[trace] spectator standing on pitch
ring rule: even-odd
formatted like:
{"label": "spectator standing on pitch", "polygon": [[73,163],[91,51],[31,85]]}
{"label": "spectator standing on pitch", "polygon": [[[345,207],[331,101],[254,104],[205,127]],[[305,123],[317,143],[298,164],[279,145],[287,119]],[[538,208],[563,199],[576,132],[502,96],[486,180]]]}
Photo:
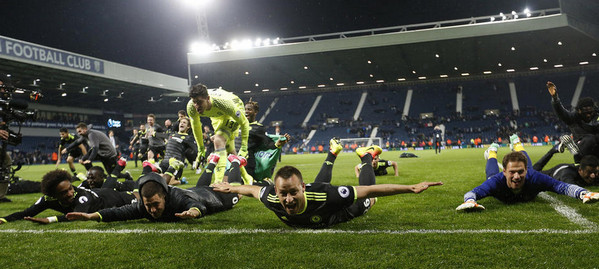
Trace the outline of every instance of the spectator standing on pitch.
{"label": "spectator standing on pitch", "polygon": [[443,139],[442,136],[442,131],[441,129],[438,125],[434,127],[433,131],[433,135],[435,151],[436,154],[440,154],[441,152],[441,148]]}
{"label": "spectator standing on pitch", "polygon": [[114,136],[114,132],[113,130],[109,130],[108,133],[108,135],[110,142],[113,146],[114,147],[117,154],[118,157],[120,154],[120,147],[119,143],[118,138]]}

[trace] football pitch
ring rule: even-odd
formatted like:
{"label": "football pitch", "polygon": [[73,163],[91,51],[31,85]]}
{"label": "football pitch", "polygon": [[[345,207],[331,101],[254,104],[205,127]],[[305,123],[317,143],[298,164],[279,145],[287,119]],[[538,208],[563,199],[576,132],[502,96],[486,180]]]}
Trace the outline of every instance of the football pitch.
{"label": "football pitch", "polygon": [[[399,159],[400,151],[384,151],[380,158],[399,162],[399,177],[391,175],[377,177],[377,183],[413,184],[423,181],[443,181],[444,185],[430,188],[421,194],[404,194],[380,198],[367,214],[351,221],[323,230],[306,230],[287,227],[257,200],[245,197],[231,210],[202,218],[174,223],[152,223],[146,220],[109,223],[85,222],[56,223],[44,225],[23,221],[17,221],[0,225],[0,250],[1,266],[5,268],[87,268],[91,267],[178,268],[185,266],[203,268],[438,268],[477,267],[504,268],[508,267],[561,268],[595,267],[599,265],[599,258],[596,254],[599,243],[592,243],[599,232],[599,204],[584,204],[579,200],[552,193],[542,194],[533,202],[510,205],[505,205],[493,198],[479,200],[488,210],[472,213],[459,213],[454,210],[463,200],[463,194],[485,181],[483,149],[475,149],[445,150],[439,155],[435,155],[433,150],[413,151],[419,158]],[[284,155],[278,166],[291,165],[299,167],[307,184],[313,180],[325,158],[325,154],[304,154],[300,155]],[[358,185],[353,169],[360,159],[353,153],[341,153],[334,165],[332,185]],[[41,194],[8,195],[14,202],[0,204],[0,217],[27,208],[39,198]],[[45,172],[54,169],[54,165],[25,166],[18,174],[21,178],[38,181]],[[541,157],[550,147],[525,147],[534,162]],[[568,152],[555,155],[546,168],[573,160]],[[199,176],[187,168],[184,175],[191,182],[182,188],[193,187]],[[126,168],[136,178],[141,172],[141,167],[136,168],[130,160]],[[49,210],[37,216],[54,216],[57,212]],[[503,146],[499,151],[500,158],[510,150]],[[590,190],[599,191],[599,187],[591,187]]]}

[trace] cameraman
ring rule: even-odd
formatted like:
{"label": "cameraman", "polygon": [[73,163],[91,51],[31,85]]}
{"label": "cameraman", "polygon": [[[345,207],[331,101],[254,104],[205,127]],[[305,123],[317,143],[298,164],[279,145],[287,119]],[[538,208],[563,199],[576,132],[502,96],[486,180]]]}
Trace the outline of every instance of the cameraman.
{"label": "cameraman", "polygon": [[[2,176],[0,172],[0,203],[5,202],[10,202],[12,201],[5,196],[7,192],[10,179]],[[0,152],[0,154],[4,154],[4,158],[0,158],[3,161],[0,164],[0,171],[4,170],[9,172],[12,161],[8,154],[4,149],[4,152]],[[3,120],[0,124],[0,139],[4,145],[9,137],[9,132],[4,128],[6,124]],[[0,80],[0,92],[5,92],[5,89],[3,88],[4,84],[2,80]],[[1,146],[5,149],[5,145]]]}

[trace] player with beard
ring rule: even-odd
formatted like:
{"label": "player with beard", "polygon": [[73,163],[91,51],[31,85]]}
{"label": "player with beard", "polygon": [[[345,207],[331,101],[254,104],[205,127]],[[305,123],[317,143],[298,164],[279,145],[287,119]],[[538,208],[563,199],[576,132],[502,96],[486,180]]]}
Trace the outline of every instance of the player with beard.
{"label": "player with beard", "polygon": [[[173,222],[188,219],[199,218],[208,215],[232,209],[235,204],[240,200],[238,194],[231,194],[215,192],[212,187],[207,186],[203,180],[199,180],[195,187],[188,189],[182,189],[167,185],[165,179],[157,173],[149,173],[139,178],[139,191],[141,198],[139,202],[117,208],[104,209],[94,213],[70,213],[66,215],[69,220],[93,220],[106,222],[132,220],[145,218],[151,221],[166,222]],[[234,184],[241,184],[242,182],[239,170],[241,159],[237,156],[233,155],[229,155],[228,159],[231,163],[231,170],[229,174],[229,180]],[[216,162],[218,162],[218,155],[212,155],[216,157]]]}

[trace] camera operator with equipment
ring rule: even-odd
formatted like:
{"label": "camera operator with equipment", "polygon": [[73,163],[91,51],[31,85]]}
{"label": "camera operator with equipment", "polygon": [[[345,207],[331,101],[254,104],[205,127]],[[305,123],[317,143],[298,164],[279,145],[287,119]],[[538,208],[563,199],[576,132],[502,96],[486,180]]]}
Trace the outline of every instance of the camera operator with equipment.
{"label": "camera operator with equipment", "polygon": [[[36,100],[42,96],[38,91],[30,91],[13,87],[9,85],[5,85],[1,79],[0,81],[0,139],[1,143],[0,148],[0,202],[12,202],[6,196],[11,180],[14,184],[18,180],[14,176],[14,172],[20,169],[20,165],[15,169],[12,168],[12,162],[11,158],[7,152],[7,145],[18,146],[22,141],[22,134],[20,133],[21,123],[27,120],[33,120],[35,117],[35,112],[26,110],[28,105],[26,101],[20,100],[13,100],[12,95],[13,92],[26,93],[30,93],[30,98]],[[17,120],[19,127],[19,131],[15,132],[9,129],[10,121]]]}

